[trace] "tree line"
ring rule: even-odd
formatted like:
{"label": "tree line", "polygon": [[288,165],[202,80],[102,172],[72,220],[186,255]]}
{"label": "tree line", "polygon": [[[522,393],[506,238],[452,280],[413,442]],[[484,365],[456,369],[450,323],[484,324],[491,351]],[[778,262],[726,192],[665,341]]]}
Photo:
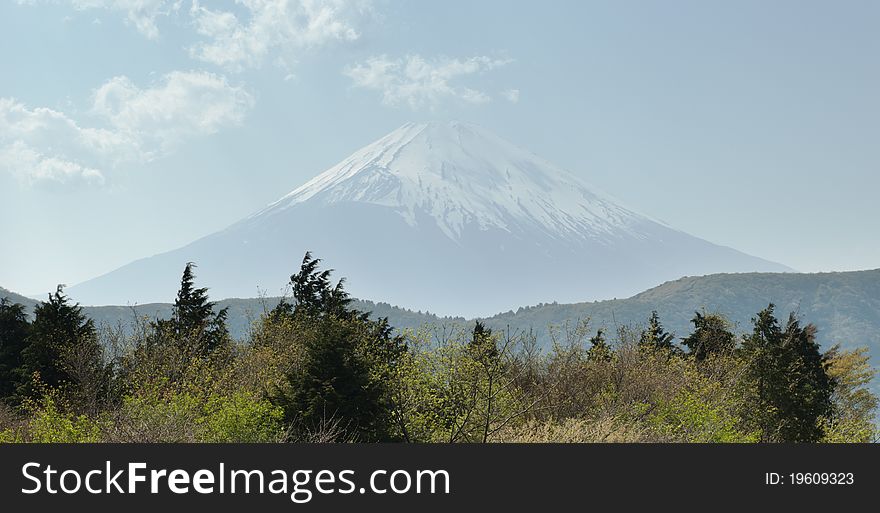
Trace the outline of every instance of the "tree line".
{"label": "tree line", "polygon": [[869,442],[878,439],[874,419],[877,402],[868,385],[875,376],[865,349],[843,350],[837,345],[823,352],[816,340],[817,328],[792,314],[781,323],[772,304],[754,316],[751,332],[738,336],[722,314],[695,312],[692,332],[679,340],[665,329],[656,311],[641,325],[594,329],[587,320],[554,327],[551,347],[538,347],[534,331],[494,331],[478,321],[472,327],[440,325],[397,333],[385,318],[376,319],[354,308],[342,280],[335,282],[319,260],[307,252],[297,272],[290,277],[290,295],[255,320],[245,340],[233,340],[226,327],[226,311],[209,300],[208,289],[195,286],[195,264],[186,264],[170,319],[139,319],[133,332],[121,326],[96,326],[60,287],[28,315],[23,305],[0,299],[0,442],[454,442]]}

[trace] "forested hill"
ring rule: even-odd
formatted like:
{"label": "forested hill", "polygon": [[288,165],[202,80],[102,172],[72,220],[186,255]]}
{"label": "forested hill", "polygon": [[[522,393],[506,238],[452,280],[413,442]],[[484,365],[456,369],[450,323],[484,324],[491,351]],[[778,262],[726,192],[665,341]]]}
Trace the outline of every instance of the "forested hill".
{"label": "forested hill", "polygon": [[657,310],[665,325],[680,336],[686,335],[692,328],[689,321],[697,310],[722,313],[737,325],[739,331],[749,330],[751,317],[770,302],[775,303],[781,316],[794,311],[805,320],[820,327],[819,337],[823,344],[840,343],[845,346],[870,346],[874,355],[880,358],[880,270],[813,274],[780,273],[722,274],[699,277],[687,277],[661,285],[630,298],[588,303],[539,305],[497,315],[489,319],[492,326],[540,327],[589,317],[594,327],[612,328],[616,325],[644,322],[652,310]]}
{"label": "forested hill", "polygon": [[[549,340],[547,327],[589,318],[594,328],[643,323],[653,310],[657,310],[665,326],[680,337],[690,332],[690,320],[696,310],[722,313],[737,325],[738,331],[748,331],[752,316],[772,301],[782,317],[793,311],[819,327],[819,340],[826,346],[837,342],[846,347],[869,346],[876,363],[880,357],[880,269],[868,271],[810,274],[782,273],[720,274],[701,277],[687,277],[661,285],[630,298],[575,304],[542,304],[499,314],[485,320],[492,328],[534,329],[542,343]],[[419,327],[426,324],[462,324],[468,322],[463,318],[445,318],[368,301],[356,301],[355,308],[373,312],[376,317],[389,317],[390,323],[398,329]],[[229,307],[229,327],[235,337],[244,338],[251,322],[276,304],[277,298],[231,299],[219,301],[218,307]],[[121,306],[85,307],[85,312],[97,322],[110,324],[129,323],[137,316],[167,318],[171,311],[171,304],[149,304],[135,307]],[[11,300],[33,306],[35,301],[0,289],[0,297],[9,296]]]}

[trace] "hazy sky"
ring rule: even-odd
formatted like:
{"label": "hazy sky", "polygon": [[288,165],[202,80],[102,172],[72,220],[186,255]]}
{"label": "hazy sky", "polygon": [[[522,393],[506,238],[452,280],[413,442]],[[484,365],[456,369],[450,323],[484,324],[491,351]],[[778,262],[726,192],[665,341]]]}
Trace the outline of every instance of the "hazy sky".
{"label": "hazy sky", "polygon": [[3,0],[0,9],[0,286],[31,294],[82,281],[134,260],[178,247],[254,212],[350,154],[407,121],[456,119],[475,122],[575,173],[634,208],[695,235],[805,271],[880,268],[880,1],[536,1],[158,0]]}

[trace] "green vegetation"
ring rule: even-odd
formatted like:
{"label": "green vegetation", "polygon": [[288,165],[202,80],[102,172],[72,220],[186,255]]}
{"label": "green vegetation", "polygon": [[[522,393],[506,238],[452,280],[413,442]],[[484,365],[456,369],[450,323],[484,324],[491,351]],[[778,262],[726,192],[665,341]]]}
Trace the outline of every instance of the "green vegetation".
{"label": "green vegetation", "polygon": [[3,299],[0,306],[0,442],[471,442],[873,442],[878,436],[873,418],[879,401],[868,387],[874,375],[865,349],[819,348],[816,327],[792,315],[781,324],[772,303],[753,316],[750,332],[737,337],[729,320],[717,313],[696,312],[690,319],[694,329],[678,343],[656,310],[639,325],[618,326],[612,334],[587,322],[564,323],[549,331],[550,342],[542,344],[536,332],[480,323],[395,330],[387,319],[366,313],[309,253],[291,279],[292,298],[283,298],[254,319],[246,339],[238,341],[229,335],[227,310],[210,301],[207,288],[197,288],[193,263],[185,267],[178,296],[166,319],[139,318],[133,330],[96,324],[59,289],[27,317],[25,306]]}

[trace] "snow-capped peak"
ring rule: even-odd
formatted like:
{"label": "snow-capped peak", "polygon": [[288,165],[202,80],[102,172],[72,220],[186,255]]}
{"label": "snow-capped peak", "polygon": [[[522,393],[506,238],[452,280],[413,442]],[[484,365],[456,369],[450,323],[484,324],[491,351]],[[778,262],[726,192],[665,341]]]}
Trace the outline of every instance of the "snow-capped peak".
{"label": "snow-capped peak", "polygon": [[537,228],[554,237],[578,237],[598,238],[623,231],[630,232],[636,223],[648,219],[621,206],[562,169],[506,141],[478,125],[458,122],[408,123],[375,142],[365,147],[269,206],[258,215],[266,215],[306,202],[336,203],[345,202],[361,202],[390,207],[412,225],[417,225],[417,213],[427,213],[448,237],[458,239],[466,225],[473,224],[480,229],[498,228],[510,232],[515,226]]}

